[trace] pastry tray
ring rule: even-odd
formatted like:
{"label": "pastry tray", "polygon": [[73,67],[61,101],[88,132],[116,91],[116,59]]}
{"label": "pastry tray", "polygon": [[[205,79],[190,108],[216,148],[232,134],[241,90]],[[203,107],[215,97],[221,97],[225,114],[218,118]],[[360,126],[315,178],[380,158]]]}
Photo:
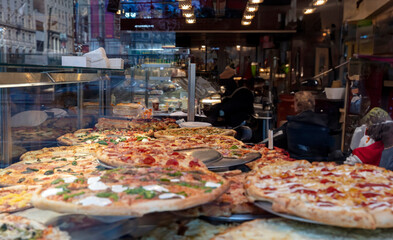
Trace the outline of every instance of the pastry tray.
{"label": "pastry tray", "polygon": [[282,213],[277,212],[272,209],[272,203],[267,201],[257,201],[253,203],[258,207],[270,213],[284,218],[302,222],[311,223],[313,224],[328,225],[323,223],[311,220],[296,216],[288,214]]}
{"label": "pastry tray", "polygon": [[256,214],[258,215],[250,214],[233,214],[230,216],[202,216],[198,218],[200,218],[207,221],[215,223],[221,223],[226,222],[224,223],[241,222],[250,221],[255,219],[266,218],[270,218],[275,216],[269,213],[265,213],[267,214]]}
{"label": "pastry tray", "polygon": [[219,161],[214,162],[206,164],[209,170],[214,171],[225,171],[229,170],[234,167],[240,166],[253,161],[260,158],[261,154],[257,152],[253,152],[245,155],[245,157],[241,158],[223,158]]}

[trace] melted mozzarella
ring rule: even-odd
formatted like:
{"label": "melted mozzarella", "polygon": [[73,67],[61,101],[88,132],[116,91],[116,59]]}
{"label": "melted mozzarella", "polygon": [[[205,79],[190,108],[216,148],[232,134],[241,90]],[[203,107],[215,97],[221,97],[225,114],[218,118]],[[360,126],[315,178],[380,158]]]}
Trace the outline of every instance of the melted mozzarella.
{"label": "melted mozzarella", "polygon": [[219,183],[210,182],[206,182],[205,185],[205,187],[217,188],[221,186],[221,184]]}
{"label": "melted mozzarella", "polygon": [[74,176],[70,176],[68,177],[64,177],[63,179],[65,183],[72,183],[78,178]]}
{"label": "melted mozzarella", "polygon": [[88,140],[84,143],[91,144],[93,142],[90,140]]}
{"label": "melted mozzarella", "polygon": [[141,142],[148,142],[150,141],[146,138],[144,138],[144,140],[143,138]]}
{"label": "melted mozzarella", "polygon": [[161,186],[157,185],[146,185],[148,186],[143,186],[144,189],[150,191],[165,192],[169,192],[169,190]]}
{"label": "melted mozzarella", "polygon": [[89,185],[96,182],[100,181],[100,177],[90,177],[92,178],[88,178],[87,182]]}
{"label": "melted mozzarella", "polygon": [[159,199],[164,199],[177,198],[177,197],[182,199],[186,198],[182,195],[181,195],[173,193],[164,193],[159,195]]}
{"label": "melted mozzarella", "polygon": [[63,191],[63,189],[61,188],[50,188],[48,189],[47,189],[41,193],[41,196],[45,198],[49,196],[56,195],[58,193]]}
{"label": "melted mozzarella", "polygon": [[113,185],[111,188],[113,192],[119,193],[124,191],[128,189],[129,188],[121,185]]}
{"label": "melted mozzarella", "polygon": [[180,179],[171,179],[170,182],[180,182]]}
{"label": "melted mozzarella", "polygon": [[80,200],[76,203],[83,205],[84,206],[94,205],[99,206],[105,206],[110,204],[113,202],[110,199],[106,198],[101,198],[94,196],[90,196],[88,197]]}
{"label": "melted mozzarella", "polygon": [[89,184],[88,188],[91,190],[95,191],[100,190],[104,190],[108,188],[108,187],[105,183],[98,181],[99,182],[94,182],[91,184]]}

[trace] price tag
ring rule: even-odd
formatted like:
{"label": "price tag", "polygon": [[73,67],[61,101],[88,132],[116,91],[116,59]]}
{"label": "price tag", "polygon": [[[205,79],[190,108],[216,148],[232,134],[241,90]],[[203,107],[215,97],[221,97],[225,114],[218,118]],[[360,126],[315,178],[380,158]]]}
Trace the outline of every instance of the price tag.
{"label": "price tag", "polygon": [[273,130],[268,130],[268,147],[269,149],[273,149]]}

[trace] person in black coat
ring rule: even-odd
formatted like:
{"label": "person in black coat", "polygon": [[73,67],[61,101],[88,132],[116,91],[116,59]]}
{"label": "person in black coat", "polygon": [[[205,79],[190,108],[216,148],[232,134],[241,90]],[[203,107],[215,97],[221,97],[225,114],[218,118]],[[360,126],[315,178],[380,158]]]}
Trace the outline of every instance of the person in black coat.
{"label": "person in black coat", "polygon": [[333,139],[330,135],[330,130],[328,126],[328,116],[324,114],[319,114],[314,112],[315,104],[315,99],[311,93],[306,91],[300,91],[295,94],[294,109],[298,114],[294,116],[288,116],[286,124],[275,130],[274,145],[286,149],[292,158],[299,159],[306,159],[312,161],[324,161],[328,160],[328,154],[332,151]]}
{"label": "person in black coat", "polygon": [[234,128],[242,124],[244,121],[249,119],[254,110],[253,104],[254,98],[252,91],[246,86],[238,87],[236,82],[233,78],[235,71],[232,69],[227,68],[220,76],[220,85],[224,87],[225,91],[222,95],[221,103],[214,105],[208,118],[209,122],[216,126],[220,124],[218,120],[220,118],[224,118],[224,125]]}

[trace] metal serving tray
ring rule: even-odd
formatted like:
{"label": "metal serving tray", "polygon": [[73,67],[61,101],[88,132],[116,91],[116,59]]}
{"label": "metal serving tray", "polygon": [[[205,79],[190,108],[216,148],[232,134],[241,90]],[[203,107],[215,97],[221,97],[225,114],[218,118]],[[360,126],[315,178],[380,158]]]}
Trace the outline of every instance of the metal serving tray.
{"label": "metal serving tray", "polygon": [[227,217],[223,216],[201,216],[200,218],[207,221],[212,222],[218,222],[216,223],[223,222],[229,222],[227,223],[236,222],[241,222],[250,221],[255,219],[266,218],[270,218],[275,216],[267,212],[267,214],[260,214],[256,215],[250,214],[232,214],[232,215]]}
{"label": "metal serving tray", "polygon": [[328,225],[326,224],[311,220],[296,216],[288,214],[282,213],[277,212],[272,209],[272,203],[267,201],[255,201],[254,204],[264,210],[270,213],[284,218],[302,222],[311,223],[313,224]]}
{"label": "metal serving tray", "polygon": [[257,152],[253,152],[251,153],[247,153],[245,157],[241,158],[223,158],[219,161],[211,163],[206,164],[209,170],[214,171],[225,171],[231,169],[229,168],[240,166],[253,161],[261,157],[261,154]]}

